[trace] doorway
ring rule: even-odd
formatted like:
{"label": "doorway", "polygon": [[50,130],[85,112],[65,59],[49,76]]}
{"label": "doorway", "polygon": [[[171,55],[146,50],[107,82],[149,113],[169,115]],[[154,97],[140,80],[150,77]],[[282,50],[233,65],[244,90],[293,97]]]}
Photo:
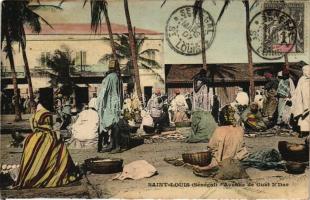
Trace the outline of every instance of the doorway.
{"label": "doorway", "polygon": [[144,88],[144,92],[145,104],[147,104],[148,100],[151,98],[152,94],[152,88],[154,87],[150,86],[145,86]]}

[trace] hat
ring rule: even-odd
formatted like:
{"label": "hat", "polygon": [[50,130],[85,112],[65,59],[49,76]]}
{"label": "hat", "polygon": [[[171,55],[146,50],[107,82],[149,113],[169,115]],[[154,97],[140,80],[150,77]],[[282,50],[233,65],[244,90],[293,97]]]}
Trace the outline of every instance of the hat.
{"label": "hat", "polygon": [[114,70],[119,68],[119,64],[117,60],[111,60],[110,59],[109,64],[108,66],[109,70]]}
{"label": "hat", "polygon": [[310,78],[310,65],[305,65],[304,67],[303,65],[302,72],[303,70],[303,75],[309,78]]}
{"label": "hat", "polygon": [[263,76],[265,76],[265,78],[272,78],[273,75],[271,73],[267,73]]}

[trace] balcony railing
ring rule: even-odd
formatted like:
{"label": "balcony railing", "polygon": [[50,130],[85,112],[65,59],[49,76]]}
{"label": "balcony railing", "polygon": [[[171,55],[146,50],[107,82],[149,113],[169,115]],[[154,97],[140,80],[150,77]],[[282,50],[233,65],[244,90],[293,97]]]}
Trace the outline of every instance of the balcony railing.
{"label": "balcony railing", "polygon": [[[1,77],[6,78],[11,78],[13,75],[13,73],[11,72],[1,72]],[[16,72],[17,78],[24,78],[25,77],[25,73],[23,72]]]}

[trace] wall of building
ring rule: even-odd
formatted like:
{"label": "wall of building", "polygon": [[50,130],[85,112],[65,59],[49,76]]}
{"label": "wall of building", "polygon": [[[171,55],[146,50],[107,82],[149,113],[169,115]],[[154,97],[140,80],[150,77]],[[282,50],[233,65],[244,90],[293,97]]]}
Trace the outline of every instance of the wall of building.
{"label": "wall of building", "polygon": [[[41,63],[41,54],[48,51],[51,55],[56,49],[59,49],[63,46],[68,47],[72,52],[72,58],[76,58],[76,52],[82,51],[86,52],[86,65],[94,66],[88,69],[103,74],[107,67],[100,67],[100,65],[107,65],[107,63],[99,63],[100,58],[104,55],[111,53],[110,43],[106,35],[27,35],[27,53],[29,65],[31,70],[44,67]],[[147,35],[141,50],[142,51],[146,49],[157,49],[158,51],[155,55],[155,60],[159,63],[161,67],[157,69],[153,69],[164,79],[165,78],[164,74],[163,43],[163,36],[159,34],[160,35]],[[140,69],[141,88],[149,86],[154,88],[158,87],[164,90],[165,84],[159,81],[158,77],[148,70]],[[17,72],[24,72],[23,65],[24,64],[18,44],[14,44],[14,59]],[[46,77],[42,78],[33,76],[32,79],[34,88],[47,87],[48,78]],[[10,72],[10,66],[8,61],[5,57],[5,54],[2,52],[3,71]],[[20,87],[27,87],[27,85],[20,85]],[[121,64],[128,62],[125,59]],[[90,91],[94,91],[93,87]]]}

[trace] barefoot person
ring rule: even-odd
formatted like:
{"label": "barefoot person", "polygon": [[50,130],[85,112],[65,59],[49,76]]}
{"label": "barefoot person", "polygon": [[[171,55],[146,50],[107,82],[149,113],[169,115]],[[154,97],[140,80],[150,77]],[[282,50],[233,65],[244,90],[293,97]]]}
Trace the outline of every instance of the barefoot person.
{"label": "barefoot person", "polygon": [[235,114],[233,109],[230,109],[225,112],[221,112],[221,123],[220,121],[221,126],[216,128],[208,144],[208,148],[212,151],[212,159],[211,164],[205,167],[195,167],[194,170],[196,173],[200,173],[206,170],[210,170],[213,168],[218,166],[221,161],[231,158],[231,159],[242,160],[248,156],[248,152],[245,146],[243,136],[244,136],[244,132],[241,126],[236,125],[236,121],[234,118],[234,114]]}
{"label": "barefoot person", "polygon": [[[118,62],[114,60],[109,63],[109,70],[105,78],[104,78],[100,87],[97,99],[97,104],[99,119],[99,128],[98,151],[101,152],[111,152],[112,150],[116,153],[121,151],[120,142],[120,134],[117,125],[118,121],[119,123],[122,107],[123,102],[122,93],[122,82],[120,78],[120,71]],[[111,131],[111,140],[109,144],[109,131]],[[108,146],[103,149],[103,143]]]}
{"label": "barefoot person", "polygon": [[16,189],[29,188],[56,187],[62,186],[75,181],[79,179],[78,169],[74,164],[65,144],[60,140],[52,129],[52,113],[47,110],[48,102],[44,97],[40,97],[35,114],[31,117],[30,122],[33,133],[28,136],[25,140],[23,152],[21,161],[19,174],[16,182],[14,185]]}

